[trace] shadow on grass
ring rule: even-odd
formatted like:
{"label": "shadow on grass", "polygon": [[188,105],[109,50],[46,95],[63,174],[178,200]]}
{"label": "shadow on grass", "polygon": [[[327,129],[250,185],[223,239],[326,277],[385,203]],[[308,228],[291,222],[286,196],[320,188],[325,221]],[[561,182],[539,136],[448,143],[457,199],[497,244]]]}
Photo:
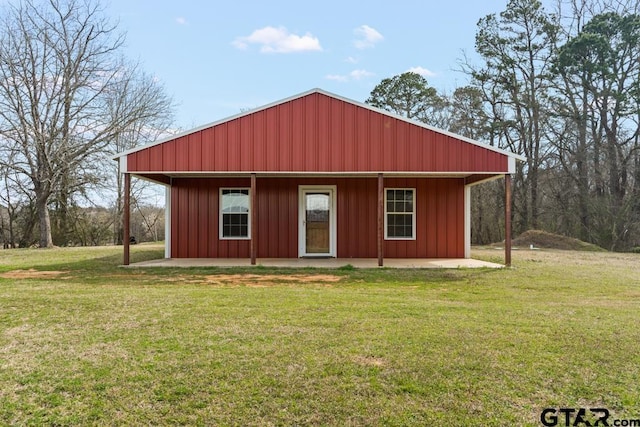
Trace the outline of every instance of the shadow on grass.
{"label": "shadow on grass", "polygon": [[[88,283],[103,284],[110,284],[113,277],[124,279],[130,277],[142,283],[149,281],[163,282],[162,278],[167,278],[167,282],[176,283],[176,277],[226,274],[279,275],[332,275],[341,277],[340,283],[349,283],[385,284],[394,283],[450,283],[462,281],[469,281],[488,274],[503,274],[498,269],[402,269],[380,268],[360,269],[352,266],[339,268],[306,267],[302,268],[286,267],[247,266],[239,267],[168,267],[122,268],[122,246],[82,251],[74,251],[58,248],[52,254],[33,249],[26,252],[18,265],[5,264],[1,270],[24,269],[30,268],[41,271],[64,271],[69,273],[64,276],[78,278]],[[131,248],[131,263],[163,258],[164,254],[163,248],[140,245]],[[91,250],[97,250],[94,257]]]}
{"label": "shadow on grass", "polygon": [[[0,272],[16,270],[57,271],[68,271],[72,272],[86,270],[91,270],[96,272],[113,270],[119,267],[123,261],[122,247],[115,246],[113,247],[85,247],[42,249],[25,249],[9,250],[5,259],[0,265]],[[157,247],[146,247],[141,245],[131,252],[131,262],[138,262],[162,258],[165,252]]]}

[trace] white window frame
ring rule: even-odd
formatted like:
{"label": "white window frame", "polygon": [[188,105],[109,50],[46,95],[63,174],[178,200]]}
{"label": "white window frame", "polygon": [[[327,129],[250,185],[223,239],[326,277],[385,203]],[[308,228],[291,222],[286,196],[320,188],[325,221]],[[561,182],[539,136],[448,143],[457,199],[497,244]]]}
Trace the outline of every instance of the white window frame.
{"label": "white window frame", "polygon": [[[251,240],[251,215],[252,211],[251,200],[251,191],[250,187],[219,187],[219,240]],[[236,191],[247,191],[249,199],[249,209],[247,213],[247,237],[235,237],[237,236],[225,237],[223,234],[224,227],[223,226],[223,191],[229,191],[227,190]]]}
{"label": "white window frame", "polygon": [[[416,195],[416,188],[384,188],[384,236],[385,240],[416,240],[416,218],[417,214]],[[387,195],[389,190],[395,190],[412,191],[412,202],[413,206],[412,219],[412,237],[390,237],[388,234],[388,215],[393,213],[389,213],[387,209]],[[402,214],[407,214],[407,212],[403,212]]]}

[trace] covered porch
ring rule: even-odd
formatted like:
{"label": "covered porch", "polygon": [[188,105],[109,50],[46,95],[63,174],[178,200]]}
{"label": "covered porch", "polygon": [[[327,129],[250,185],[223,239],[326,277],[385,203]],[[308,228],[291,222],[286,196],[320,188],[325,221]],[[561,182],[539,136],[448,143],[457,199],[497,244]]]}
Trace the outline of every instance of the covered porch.
{"label": "covered porch", "polygon": [[457,267],[470,258],[471,229],[470,200],[471,187],[490,180],[505,177],[505,265],[510,266],[511,177],[521,156],[318,89],[314,89],[253,110],[120,153],[116,158],[124,175],[124,265],[129,263],[130,176],[165,184],[167,191],[167,231],[165,257],[169,260],[203,259],[205,263],[225,263],[238,258],[241,264],[264,265],[270,258],[279,263],[305,263],[307,257],[316,257],[315,263],[336,262],[337,266],[351,264],[360,259],[367,265],[411,268],[415,265],[443,259]]}
{"label": "covered porch", "polygon": [[[483,182],[504,176],[506,189],[505,235],[510,235],[510,175],[491,174],[463,176],[449,174],[427,173],[398,176],[398,174],[368,173],[347,176],[322,174],[285,176],[250,173],[228,177],[209,172],[198,176],[174,174],[162,180],[156,175],[135,174],[140,177],[165,184],[167,192],[166,241],[165,260],[152,262],[152,266],[189,267],[262,265],[276,267],[307,267],[338,268],[349,264],[359,268],[387,267],[396,268],[450,268],[503,267],[497,264],[491,265],[470,258],[470,188]],[[222,201],[226,187],[232,188],[246,199],[245,219],[246,237],[224,238],[221,227],[225,205]],[[397,192],[399,187],[401,192],[411,193],[410,208],[401,211],[414,219],[407,237],[394,239],[388,236],[387,208],[394,205],[386,198],[390,193]],[[130,173],[125,173],[124,264],[129,264]],[[310,224],[317,225],[317,219],[312,224],[307,199],[322,197],[327,199],[321,230],[311,229]],[[309,244],[316,231],[324,231],[323,245]],[[505,265],[510,265],[510,247],[505,247]]]}

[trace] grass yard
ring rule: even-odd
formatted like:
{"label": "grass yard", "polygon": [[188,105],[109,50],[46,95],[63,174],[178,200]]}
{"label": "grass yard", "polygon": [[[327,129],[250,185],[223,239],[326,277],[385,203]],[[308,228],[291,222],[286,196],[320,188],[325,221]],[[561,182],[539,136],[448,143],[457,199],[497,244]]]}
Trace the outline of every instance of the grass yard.
{"label": "grass yard", "polygon": [[[540,425],[540,413],[544,407],[602,407],[610,410],[614,419],[640,419],[640,255],[562,251],[515,251],[511,270],[283,270],[261,268],[205,269],[118,269],[122,248],[74,248],[70,249],[0,251],[0,425],[366,425]],[[132,262],[162,256],[160,246],[138,245],[132,248]],[[475,250],[473,256],[501,263],[501,251]]]}

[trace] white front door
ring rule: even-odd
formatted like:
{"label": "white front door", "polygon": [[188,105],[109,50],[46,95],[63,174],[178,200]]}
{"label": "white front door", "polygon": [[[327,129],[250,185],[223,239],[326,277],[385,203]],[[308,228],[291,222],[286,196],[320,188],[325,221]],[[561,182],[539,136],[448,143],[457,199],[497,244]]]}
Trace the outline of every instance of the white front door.
{"label": "white front door", "polygon": [[335,200],[336,186],[299,186],[299,193],[300,206],[299,211],[299,256],[304,257],[336,257],[336,219]]}

